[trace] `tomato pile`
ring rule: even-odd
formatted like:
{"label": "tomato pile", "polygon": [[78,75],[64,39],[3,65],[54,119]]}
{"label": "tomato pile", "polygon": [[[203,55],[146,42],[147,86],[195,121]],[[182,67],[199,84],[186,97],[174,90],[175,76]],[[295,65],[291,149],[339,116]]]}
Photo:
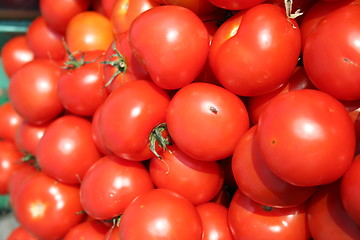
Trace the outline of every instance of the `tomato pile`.
{"label": "tomato pile", "polygon": [[0,194],[9,194],[13,212],[19,224],[7,239],[77,240],[84,239],[109,239],[230,240],[301,240],[360,239],[360,36],[360,0],[199,0],[184,1],[170,0],[39,0],[40,15],[32,21],[26,33],[10,39],[2,48],[1,54],[4,70],[9,78],[8,101],[0,105]]}

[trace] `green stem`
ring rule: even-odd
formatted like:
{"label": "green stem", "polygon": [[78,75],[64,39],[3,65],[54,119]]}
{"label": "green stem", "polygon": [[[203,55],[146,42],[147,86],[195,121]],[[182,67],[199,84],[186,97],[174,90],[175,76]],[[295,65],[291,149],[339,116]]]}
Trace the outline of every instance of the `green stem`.
{"label": "green stem", "polygon": [[166,131],[167,131],[167,127],[166,123],[162,123],[158,125],[151,131],[149,138],[150,144],[150,149],[155,155],[156,156],[161,159],[161,158],[160,154],[156,151],[156,143],[164,150],[168,150],[167,146],[172,144],[171,140],[169,136],[165,137],[164,138],[163,132]]}

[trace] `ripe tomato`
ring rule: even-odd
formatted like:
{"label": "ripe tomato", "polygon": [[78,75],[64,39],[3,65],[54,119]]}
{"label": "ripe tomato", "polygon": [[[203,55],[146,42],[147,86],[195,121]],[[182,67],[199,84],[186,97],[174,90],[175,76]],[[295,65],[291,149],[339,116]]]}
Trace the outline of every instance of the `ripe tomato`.
{"label": "ripe tomato", "polygon": [[311,199],[308,204],[308,213],[307,211],[308,225],[313,239],[319,240],[338,239],[347,240],[360,239],[360,226],[354,222],[352,218],[348,214],[342,205],[340,187],[340,180],[327,185],[320,186]]}
{"label": "ripe tomato", "polygon": [[46,240],[55,240],[63,238],[70,228],[82,221],[83,215],[78,213],[82,211],[79,195],[79,188],[74,186],[61,183],[43,173],[40,172],[33,175],[22,183],[14,201],[13,208],[15,216],[19,223],[36,237]]}
{"label": "ripe tomato", "polygon": [[61,0],[40,0],[39,3],[40,12],[43,17],[50,28],[62,34],[65,34],[66,28],[72,17],[73,17],[79,13],[88,10],[90,6],[90,0],[65,0],[67,1]]}
{"label": "ripe tomato", "polygon": [[111,219],[121,215],[130,202],[135,199],[138,195],[148,192],[154,188],[149,173],[145,167],[141,162],[131,161],[120,158],[114,155],[107,155],[95,162],[89,169],[82,180],[80,188],[80,199],[85,212],[90,216],[97,219],[104,220]]}
{"label": "ripe tomato", "polygon": [[39,16],[31,22],[28,29],[26,33],[26,39],[29,46],[32,51],[33,51],[36,58],[48,58],[54,60],[63,60],[66,55],[65,46],[64,48],[63,41],[64,35],[55,31],[48,26],[43,16]]}
{"label": "ripe tomato", "polygon": [[114,39],[114,35],[111,24],[110,20],[101,14],[97,12],[91,11],[86,11],[79,13],[72,18],[68,24],[65,35],[67,43],[69,47],[70,52],[83,51],[98,50],[102,50],[106,51],[111,43]]}
{"label": "ripe tomato", "polygon": [[[311,33],[306,40],[303,52],[303,57],[304,67],[306,72],[313,83],[319,90],[326,92],[338,99],[345,100],[355,100],[360,99],[360,78],[358,77],[360,73],[360,68],[358,64],[360,61],[360,36],[359,32],[360,28],[357,23],[360,21],[360,4],[352,4],[341,8],[330,13],[323,17],[316,25]],[[331,34],[336,31],[336,35]]]}
{"label": "ripe tomato", "polygon": [[10,102],[14,108],[25,121],[35,124],[42,124],[50,121],[59,115],[63,111],[63,107],[57,95],[57,84],[60,73],[60,68],[58,64],[49,59],[36,59],[22,66],[12,77],[9,83],[9,89],[8,93]]}
{"label": "ripe tomato", "polygon": [[159,87],[166,89],[178,89],[194,81],[197,76],[201,71],[207,60],[209,45],[209,35],[205,26],[197,15],[187,8],[171,5],[166,5],[149,9],[138,16],[132,23],[129,30],[129,37],[130,45],[137,59],[144,64],[152,79]]}
{"label": "ripe tomato", "polygon": [[173,97],[169,105],[166,117],[166,121],[169,133],[175,144],[186,154],[195,159],[207,161],[216,161],[228,157],[233,153],[236,144],[240,137],[249,128],[249,121],[247,111],[244,104],[240,98],[231,92],[221,87],[207,83],[196,82],[188,85],[179,90]]}
{"label": "ripe tomato", "polygon": [[30,48],[28,44],[26,39],[26,35],[20,35],[12,38],[6,42],[4,44],[1,49],[1,53],[2,66],[5,73],[9,78],[23,65],[33,60],[34,58],[34,52]]}
{"label": "ripe tomato", "polygon": [[238,10],[247,9],[255,6],[264,2],[266,1],[264,0],[234,0],[236,1],[227,0],[223,1],[219,0],[210,0],[208,1],[218,7],[229,10]]}
{"label": "ripe tomato", "polygon": [[194,206],[185,198],[168,189],[155,189],[147,193],[142,194],[129,204],[122,215],[120,223],[119,235],[120,239],[125,240],[154,239],[166,239],[189,240],[202,240],[202,225],[200,216]]}
{"label": "ripe tomato", "polygon": [[159,124],[164,122],[167,109],[170,99],[166,92],[162,89],[156,86],[153,82],[144,80],[137,80],[126,83],[114,90],[105,101],[102,106],[99,118],[99,127],[103,141],[110,151],[119,156],[126,159],[139,161],[149,159],[154,156],[149,147],[149,136],[153,128]]}
{"label": "ripe tomato", "polygon": [[66,234],[63,239],[64,240],[84,240],[88,239],[97,240],[102,240],[106,239],[106,234],[109,229],[107,225],[102,222],[92,219],[88,220],[80,223],[70,229]]}
{"label": "ripe tomato", "polygon": [[111,13],[114,5],[116,1],[117,0],[100,0],[101,2],[101,7],[103,11],[103,14],[110,19],[111,17]]}
{"label": "ripe tomato", "polygon": [[224,206],[220,204],[212,202],[206,202],[195,207],[201,217],[203,230],[203,236],[202,240],[229,240],[233,239],[228,225],[228,209]]}
{"label": "ripe tomato", "polygon": [[295,20],[287,18],[284,9],[276,5],[270,4],[260,4],[245,11],[241,11],[223,23],[215,34],[211,44],[209,55],[210,63],[215,75],[223,86],[236,94],[243,96],[256,96],[268,93],[277,89],[287,81],[291,75],[298,61],[301,47],[301,37],[300,30]]}
{"label": "ripe tomato", "polygon": [[281,240],[309,240],[309,231],[306,220],[306,204],[302,204],[291,208],[271,208],[255,202],[248,198],[239,190],[237,190],[230,204],[228,215],[228,219],[230,230],[234,239],[268,240],[274,239]]}
{"label": "ripe tomato", "polygon": [[43,172],[56,179],[59,181],[69,184],[80,184],[82,178],[90,166],[102,156],[100,152],[97,148],[92,137],[91,123],[86,119],[73,115],[66,115],[56,119],[50,123],[45,132],[38,145],[36,155],[38,163]]}
{"label": "ripe tomato", "polygon": [[254,201],[267,206],[280,208],[285,207],[293,207],[307,201],[317,188],[313,187],[299,187],[292,185],[276,176],[267,166],[259,151],[258,147],[254,139],[254,136],[258,125],[255,125],[246,132],[239,140],[232,158],[232,164],[233,174],[238,186],[242,193]]}
{"label": "ripe tomato", "polygon": [[300,90],[292,91],[277,96],[268,103],[259,118],[258,127],[255,136],[259,145],[260,150],[268,167],[278,176],[284,180],[294,185],[301,186],[315,186],[330,183],[340,178],[346,171],[352,162],[356,143],[353,123],[348,113],[343,105],[337,100],[328,94],[312,89],[304,89]]}
{"label": "ripe tomato", "polygon": [[218,9],[219,8],[210,2],[211,1],[205,0],[180,0],[182,1],[174,0],[155,0],[158,2],[164,5],[175,5],[184,7],[189,9],[197,15],[200,16],[204,16],[212,13]]}
{"label": "ripe tomato", "polygon": [[[96,110],[105,100],[109,94],[108,91],[104,87],[104,78],[103,67],[101,63],[105,58],[105,52],[102,50],[93,50],[79,53],[72,57],[76,59],[75,64],[69,63],[69,69],[62,74],[58,81],[57,92],[59,98],[65,109],[74,114],[82,116],[92,116]],[[76,64],[80,64],[80,66],[76,66]]]}
{"label": "ripe tomato", "polygon": [[167,150],[160,154],[160,158],[155,156],[150,161],[149,171],[152,180],[157,188],[166,188],[174,191],[190,200],[194,205],[198,205],[210,201],[219,193],[224,181],[223,170],[218,162],[205,162],[193,159],[181,151],[176,145],[171,145]]}
{"label": "ripe tomato", "polygon": [[106,235],[106,238],[104,239],[109,240],[119,240],[119,227],[117,225],[113,225],[108,231]]}
{"label": "ripe tomato", "polygon": [[99,123],[100,114],[102,105],[100,105],[97,109],[92,117],[91,123],[92,127],[92,134],[94,142],[98,149],[105,155],[111,155],[112,153],[109,149],[105,144],[102,137],[100,128]]}
{"label": "ripe tomato", "polygon": [[8,236],[6,240],[39,240],[29,232],[22,226],[20,225],[13,229],[9,236]]}
{"label": "ripe tomato", "polygon": [[20,125],[22,121],[22,117],[18,114],[10,102],[6,102],[1,105],[0,106],[0,139],[4,139],[12,141],[15,141],[16,136],[16,132]]}

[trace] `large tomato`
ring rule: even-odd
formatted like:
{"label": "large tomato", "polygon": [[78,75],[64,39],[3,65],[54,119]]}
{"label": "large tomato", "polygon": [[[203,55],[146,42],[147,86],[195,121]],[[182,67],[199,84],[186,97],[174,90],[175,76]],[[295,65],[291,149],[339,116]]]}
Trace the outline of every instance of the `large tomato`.
{"label": "large tomato", "polygon": [[43,172],[53,177],[59,181],[69,184],[80,184],[81,180],[88,169],[94,162],[101,158],[102,155],[95,145],[92,135],[91,124],[89,120],[73,115],[66,115],[56,119],[50,123],[38,144],[36,155],[38,163]]}
{"label": "large tomato", "polygon": [[237,94],[243,96],[255,96],[265,94],[273,91],[277,89],[286,82],[291,75],[298,61],[301,47],[301,37],[300,30],[295,20],[288,18],[285,13],[285,10],[279,6],[271,4],[260,4],[245,11],[241,11],[223,23],[215,34],[211,44],[209,56],[210,63],[215,75],[224,87]]}
{"label": "large tomato", "polygon": [[268,240],[276,239],[277,240],[308,240],[310,236],[306,218],[306,210],[307,212],[306,204],[303,204],[289,208],[273,208],[259,204],[246,197],[239,189],[235,194],[230,204],[228,215],[229,226],[234,239]]}
{"label": "large tomato", "polygon": [[22,226],[20,225],[13,229],[10,234],[7,238],[7,240],[38,240],[38,238],[37,238],[28,231]]}
{"label": "large tomato", "polygon": [[201,71],[207,59],[209,46],[209,35],[205,26],[197,15],[187,8],[173,5],[165,5],[151,8],[138,16],[132,23],[129,30],[129,37],[130,45],[137,59],[144,64],[152,79],[157,85],[165,89],[178,89],[194,81],[197,76]]}
{"label": "large tomato", "polygon": [[188,85],[179,90],[173,97],[169,105],[166,117],[166,121],[169,133],[175,144],[186,154],[195,159],[209,161],[216,161],[228,157],[233,153],[236,144],[240,137],[249,128],[249,118],[244,104],[240,98],[231,92],[221,87],[207,83],[196,82]]}
{"label": "large tomato", "polygon": [[10,102],[6,102],[1,105],[0,106],[0,139],[4,139],[12,141],[15,141],[17,129],[18,129],[22,121],[22,117],[18,114]]}
{"label": "large tomato", "polygon": [[164,122],[168,105],[170,101],[169,97],[165,91],[157,86],[152,81],[140,80],[136,80],[124,84],[113,91],[105,101],[101,107],[101,111],[99,117],[99,127],[102,138],[105,144],[111,152],[123,158],[131,160],[144,160],[149,159],[154,156],[150,149],[149,137],[153,128],[159,124]]}
{"label": "large tomato", "polygon": [[350,166],[354,156],[356,144],[354,126],[352,121],[345,107],[337,100],[328,94],[317,90],[309,89],[303,89],[286,93],[279,95],[271,100],[260,115],[257,130],[255,134],[261,152],[267,165],[277,176],[290,183],[299,186],[312,186],[330,183],[340,178]]}
{"label": "large tomato", "polygon": [[84,240],[88,239],[97,240],[104,240],[109,229],[109,226],[108,226],[103,222],[97,220],[91,219],[88,220],[80,223],[70,229],[66,234],[63,239],[64,240]]}
{"label": "large tomato", "polygon": [[154,189],[149,173],[145,167],[141,162],[131,161],[120,158],[114,155],[108,155],[100,159],[92,165],[85,175],[80,187],[80,199],[85,212],[92,217],[97,219],[104,220],[112,219],[122,214],[124,210],[132,200],[133,200],[139,195]]}
{"label": "large tomato", "polygon": [[170,190],[166,189],[155,189],[147,193],[142,194],[129,204],[125,210],[121,218],[120,223],[119,235],[120,239],[125,240],[154,239],[166,239],[189,240],[202,240],[202,224],[200,216],[195,208],[190,201]]}

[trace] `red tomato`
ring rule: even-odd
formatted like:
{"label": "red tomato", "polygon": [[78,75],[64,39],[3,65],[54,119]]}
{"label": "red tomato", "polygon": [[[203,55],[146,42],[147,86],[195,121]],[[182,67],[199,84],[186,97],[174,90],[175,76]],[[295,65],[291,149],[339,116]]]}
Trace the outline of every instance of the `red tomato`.
{"label": "red tomato", "polygon": [[338,179],[344,174],[351,164],[355,150],[356,141],[353,123],[348,113],[343,105],[337,100],[328,94],[312,89],[302,89],[282,94],[271,100],[261,114],[259,120],[255,138],[259,145],[260,150],[268,167],[278,176],[284,180],[294,185],[301,186],[315,186],[330,183]]}
{"label": "red tomato", "polygon": [[17,129],[15,137],[15,142],[17,146],[18,149],[25,153],[34,155],[35,157],[36,153],[38,144],[44,133],[49,123],[47,123],[39,125],[32,124],[22,120]]}
{"label": "red tomato", "polygon": [[207,161],[216,161],[228,157],[233,153],[236,144],[240,137],[249,128],[249,121],[247,111],[244,104],[240,98],[231,92],[221,87],[212,84],[196,82],[188,85],[179,90],[173,97],[169,105],[166,117],[166,121],[169,133],[173,141],[184,153],[195,159]]}
{"label": "red tomato", "polygon": [[98,50],[102,50],[106,51],[114,39],[114,35],[111,24],[110,20],[101,14],[97,12],[93,11],[85,11],[80,13],[79,13],[72,18],[68,24],[66,31],[66,40],[69,47],[70,52],[83,51]]}
{"label": "red tomato", "polygon": [[224,206],[220,204],[211,202],[207,202],[199,205],[196,208],[202,220],[203,234],[202,240],[229,240],[233,239],[228,225],[228,209]]}
{"label": "red tomato", "polygon": [[29,46],[32,51],[33,51],[36,58],[48,58],[54,60],[63,60],[66,55],[65,46],[64,48],[63,41],[64,35],[55,31],[48,26],[43,16],[39,16],[31,22],[28,29],[26,33],[26,39]]}
{"label": "red tomato", "polygon": [[264,0],[224,0],[210,0],[208,1],[218,7],[229,10],[238,10],[247,9],[255,6],[264,2],[266,1]]}
{"label": "red tomato", "polygon": [[6,240],[39,240],[29,232],[22,226],[20,225],[13,229],[10,234],[7,238]]}
{"label": "red tomato", "polygon": [[100,159],[92,165],[85,175],[81,183],[80,190],[80,199],[85,212],[92,217],[97,219],[104,220],[111,219],[121,215],[130,202],[135,199],[138,195],[148,192],[154,188],[149,173],[143,164],[139,162],[122,159],[114,155],[109,155]]}
{"label": "red tomato", "polygon": [[154,156],[149,147],[149,137],[153,128],[159,124],[164,122],[167,109],[170,99],[166,92],[150,81],[142,80],[137,80],[126,83],[113,91],[102,105],[99,120],[99,126],[101,134],[105,144],[111,152],[123,158],[137,161],[146,160]]}
{"label": "red tomato", "polygon": [[306,220],[306,205],[304,204],[289,208],[273,208],[265,206],[255,202],[248,198],[239,190],[235,194],[229,207],[228,218],[229,226],[234,239],[268,240],[274,239],[281,240],[309,240],[309,231]]}
{"label": "red tomato", "polygon": [[150,161],[149,169],[151,178],[156,187],[169,189],[174,191],[190,200],[194,205],[198,205],[210,201],[219,193],[224,181],[223,170],[218,162],[205,162],[193,159],[182,152],[176,145],[171,145],[167,150],[160,154],[161,158],[153,157]]}
{"label": "red tomato", "polygon": [[97,148],[92,137],[91,123],[86,119],[73,115],[65,115],[54,120],[47,128],[38,145],[36,157],[39,165],[43,172],[62,182],[69,184],[79,184],[84,175],[90,166],[102,156],[100,152]]}
{"label": "red tomato", "polygon": [[21,166],[21,159],[23,155],[17,148],[13,141],[5,140],[0,140],[0,194],[7,194],[9,189],[8,187],[9,185],[10,180],[12,176]]}
{"label": "red tomato", "polygon": [[156,0],[160,3],[164,5],[175,5],[184,7],[189,9],[197,15],[200,16],[204,16],[213,12],[217,10],[218,8],[217,6],[213,5],[210,1],[206,0],[179,0],[181,1],[175,0]]}
{"label": "red tomato", "polygon": [[[357,23],[360,21],[360,4],[353,4],[338,9],[324,16],[316,25],[311,33],[306,39],[303,55],[304,68],[310,79],[319,90],[326,92],[338,99],[345,100],[355,100],[360,99],[360,78],[358,77],[360,73],[360,66],[356,63],[360,62],[360,36],[359,32],[360,28]],[[333,35],[334,30],[337,34]]]}
{"label": "red tomato", "polygon": [[240,11],[224,23],[215,34],[211,44],[209,56],[210,63],[215,75],[223,86],[236,94],[243,96],[256,96],[268,93],[277,89],[287,81],[291,75],[298,61],[301,47],[301,37],[300,30],[295,20],[287,18],[284,9],[276,5],[270,4],[260,4],[245,11]]}
{"label": "red tomato", "polygon": [[63,111],[63,107],[57,95],[57,82],[60,75],[60,66],[50,59],[36,59],[21,67],[12,77],[9,83],[9,88],[8,93],[10,102],[14,108],[25,121],[35,124],[42,124],[50,121],[59,115]]}
{"label": "red tomato", "polygon": [[[106,88],[104,90],[104,78],[103,67],[101,63],[105,58],[105,52],[102,50],[95,50],[91,51],[82,52],[72,57],[76,59],[75,64],[70,63],[68,66],[70,68],[62,74],[58,81],[57,94],[65,109],[74,114],[82,116],[92,116],[96,110],[105,100],[109,94]],[[77,63],[81,66],[76,66]]]}
{"label": "red tomato", "polygon": [[209,35],[206,28],[199,17],[189,9],[183,7],[171,5],[166,5],[152,8],[142,13],[133,21],[129,30],[129,37],[130,45],[137,59],[144,64],[152,79],[159,87],[166,89],[178,89],[194,81],[197,76],[201,71],[207,60],[209,45]]}
{"label": "red tomato", "polygon": [[360,208],[358,205],[360,198],[360,192],[358,191],[360,184],[360,163],[359,158],[360,160],[360,155],[356,155],[352,164],[348,170],[344,175],[341,181],[341,197],[344,208],[351,218],[360,226]]}
{"label": "red tomato", "polygon": [[78,224],[83,218],[83,214],[77,214],[82,211],[79,197],[79,188],[74,186],[64,184],[40,172],[33,175],[22,183],[14,201],[13,209],[16,218],[20,224],[35,236],[44,240],[55,240],[63,238],[70,228]]}
{"label": "red tomato", "polygon": [[308,225],[313,239],[320,240],[336,239],[347,240],[360,239],[360,226],[355,223],[345,210],[341,202],[340,183],[341,182],[337,181],[331,184],[320,186],[315,193],[308,204],[308,213],[307,211]]}
{"label": "red tomato", "polygon": [[109,149],[105,144],[101,134],[101,131],[99,121],[101,110],[102,105],[100,105],[95,112],[92,118],[91,124],[92,126],[92,134],[94,142],[98,149],[105,155],[111,155],[112,153]]}
{"label": "red tomato", "polygon": [[1,105],[0,106],[0,139],[4,139],[12,141],[15,141],[16,136],[16,132],[20,125],[22,121],[22,117],[18,114],[10,102],[6,102]]}
{"label": "red tomato", "polygon": [[108,231],[106,235],[106,236],[105,240],[119,240],[119,227],[115,225],[111,227]]}
{"label": "red tomato", "polygon": [[116,1],[117,0],[99,0],[101,1],[101,5],[105,16],[109,18],[111,18],[111,13],[114,5]]}
{"label": "red tomato", "polygon": [[78,224],[70,229],[66,234],[63,239],[64,240],[84,240],[88,239],[95,240],[102,240],[106,239],[106,234],[109,229],[107,225],[102,222],[92,219],[85,221]]}
{"label": "red tomato", "polygon": [[232,166],[234,177],[241,192],[254,201],[267,206],[280,208],[285,207],[293,207],[307,201],[317,188],[313,187],[299,187],[292,185],[276,176],[267,166],[263,159],[255,142],[254,137],[257,128],[257,124],[244,134],[238,142],[232,158]]}
{"label": "red tomato", "polygon": [[118,0],[115,1],[111,11],[111,17],[110,17],[113,28],[113,30],[117,36],[128,31],[131,25],[135,18],[143,12],[149,9],[161,4],[155,0]]}
{"label": "red tomato", "polygon": [[189,240],[200,240],[202,237],[202,232],[201,219],[195,207],[185,198],[170,190],[164,189],[155,189],[147,193],[141,195],[131,202],[125,210],[121,218],[120,224],[119,235],[120,239],[125,240],[154,239],[166,239]]}
{"label": "red tomato", "polygon": [[67,1],[61,0],[40,0],[39,5],[41,14],[50,28],[62,34],[65,34],[66,28],[72,17],[73,17],[79,13],[88,10],[90,6],[90,0],[65,0]]}
{"label": "red tomato", "polygon": [[6,42],[4,44],[1,49],[1,53],[2,66],[5,73],[9,78],[23,65],[33,60],[34,58],[34,52],[30,48],[28,44],[26,39],[26,35],[20,35],[12,38]]}
{"label": "red tomato", "polygon": [[134,80],[142,79],[143,80],[150,80],[149,74],[144,68],[142,64],[137,60],[133,54],[129,44],[128,32],[124,32],[126,33],[118,34],[113,43],[109,47],[105,55],[104,68],[104,84],[110,92],[125,83]]}

